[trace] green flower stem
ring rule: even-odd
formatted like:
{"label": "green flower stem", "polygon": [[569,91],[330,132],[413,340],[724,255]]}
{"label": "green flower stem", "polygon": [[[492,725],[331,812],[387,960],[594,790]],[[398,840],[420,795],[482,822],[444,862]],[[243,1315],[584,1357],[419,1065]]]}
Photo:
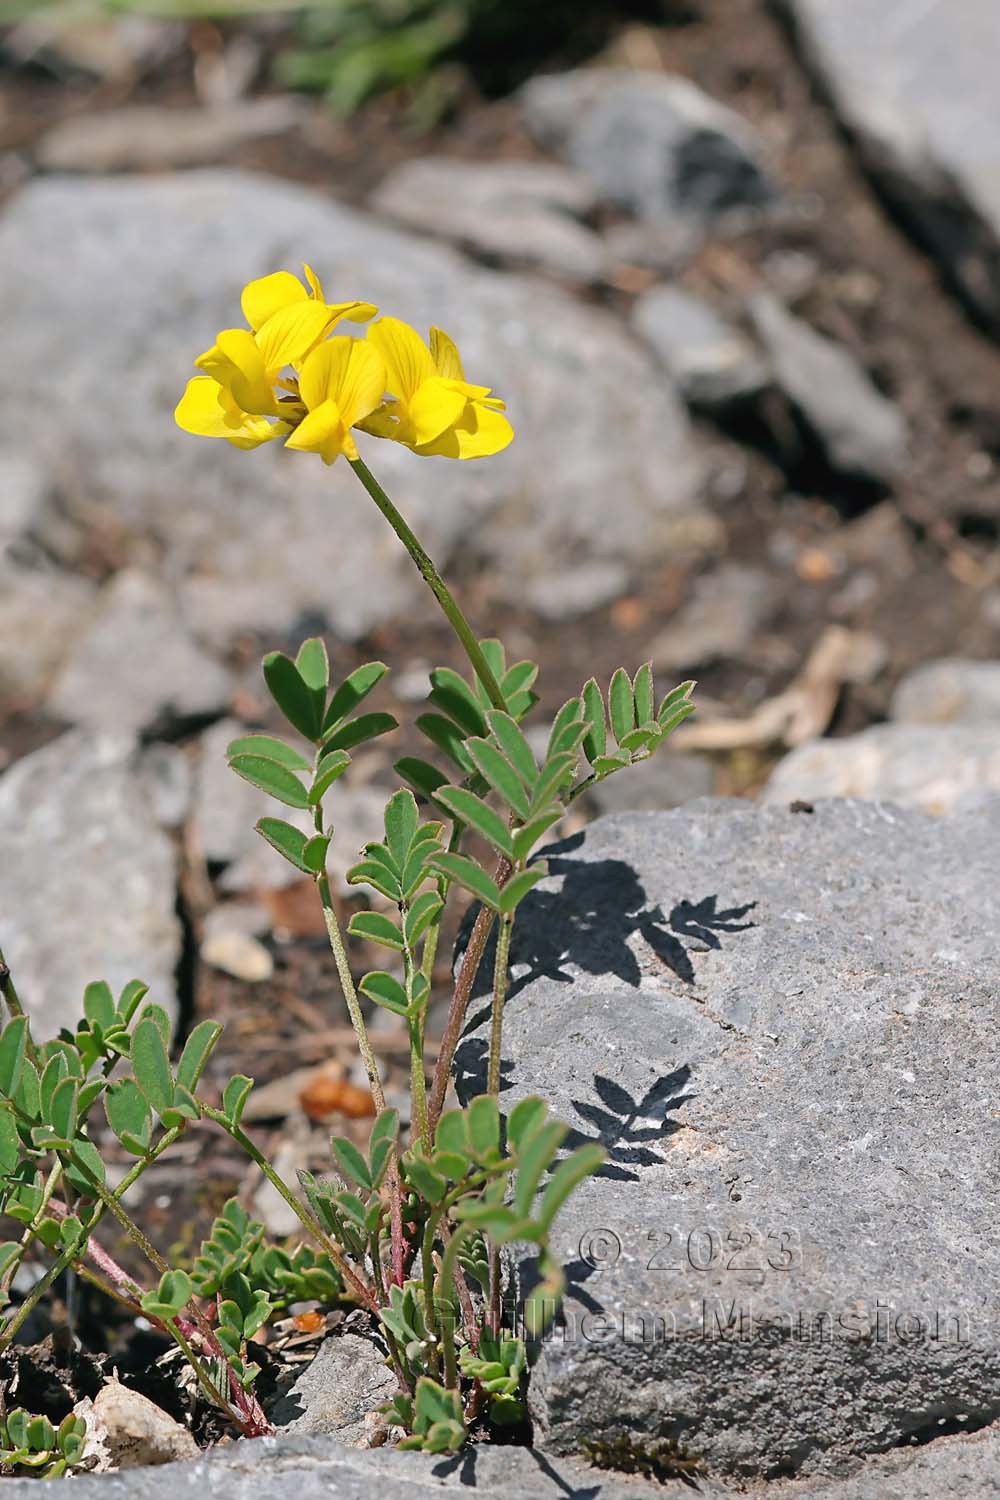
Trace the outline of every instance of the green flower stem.
{"label": "green flower stem", "polygon": [[249,1136],[238,1126],[234,1125],[222,1112],[202,1103],[201,1108],[204,1116],[219,1125],[252,1159],[267,1179],[296,1215],[312,1237],[331,1258],[358,1301],[373,1311],[378,1312],[378,1302],[372,1290],[351,1266],[341,1246],[328,1235],[319,1222],[287,1186]]}
{"label": "green flower stem", "polygon": [[[31,1313],[61,1273],[82,1255],[89,1236],[97,1227],[105,1212],[104,1204],[97,1204],[88,1224],[35,1285],[0,1333],[0,1352],[7,1348]],[[148,1156],[139,1160],[122,1180],[111,1196],[120,1200],[152,1162],[181,1136],[186,1126],[185,1122],[168,1130]]]}
{"label": "green flower stem", "polygon": [[266,1423],[263,1432],[248,1430],[246,1419],[231,1408],[223,1395],[211,1381],[200,1359],[189,1342],[173,1320],[162,1325],[179,1346],[195,1373],[206,1397],[212,1406],[221,1407],[230,1420],[249,1437],[265,1435],[273,1430]]}
{"label": "green flower stem", "polygon": [[433,1344],[429,1353],[430,1373],[436,1377],[438,1373],[438,1352],[437,1347],[439,1336],[438,1323],[435,1302],[435,1283],[433,1249],[436,1232],[444,1211],[443,1203],[430,1212],[424,1231],[421,1248],[424,1313],[428,1334]]}
{"label": "green flower stem", "polygon": [[317,880],[329,941],[336,965],[345,1000],[364,1063],[377,1113],[381,1113],[386,1107],[385,1099],[376,1059],[370,1041],[351,972],[333,900],[328,877],[325,872]]}
{"label": "green flower stem", "polygon": [[487,1093],[498,1099],[500,1088],[503,1013],[508,984],[508,971],[511,939],[514,917],[505,915],[501,918],[497,941],[494,972],[488,1069]]}
{"label": "green flower stem", "polygon": [[[487,944],[494,920],[494,913],[483,906],[477,916],[457,978],[434,1073],[429,1109],[429,1128],[433,1134],[442,1112],[450,1080],[453,1061],[461,1035],[476,976]],[[501,856],[494,878],[497,884],[502,887],[511,873],[511,864]]]}
{"label": "green flower stem", "polygon": [[361,458],[349,461],[357,477],[406,548],[415,564],[437,600],[464,649],[475,672],[495,708],[505,711],[506,705],[502,691],[467,620],[434,564],[407,523]]}
{"label": "green flower stem", "polygon": [[[449,1236],[442,1259],[438,1282],[442,1301],[447,1300],[450,1306],[453,1293],[457,1294],[460,1274],[457,1257],[463,1240],[470,1231],[468,1226],[458,1225]],[[446,1315],[442,1320],[442,1342],[444,1354],[444,1371],[446,1388],[459,1389],[459,1381],[455,1337],[450,1316]]]}
{"label": "green flower stem", "polygon": [[30,1224],[25,1227],[20,1242],[19,1253],[9,1265],[0,1282],[0,1305],[5,1305],[9,1299],[10,1287],[26,1252],[34,1239],[37,1226],[44,1217],[50,1201],[62,1174],[61,1164],[57,1162],[52,1166],[44,1187],[39,1207]]}

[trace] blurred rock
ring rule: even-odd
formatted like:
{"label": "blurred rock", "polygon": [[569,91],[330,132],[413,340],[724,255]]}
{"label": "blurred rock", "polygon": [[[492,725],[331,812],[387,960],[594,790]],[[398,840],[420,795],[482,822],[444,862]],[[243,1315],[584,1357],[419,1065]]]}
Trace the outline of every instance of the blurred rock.
{"label": "blurred rock", "polygon": [[552,621],[562,621],[577,618],[612,602],[626,592],[629,580],[628,570],[621,564],[611,560],[595,561],[574,566],[570,565],[533,580],[525,592],[525,602],[543,618]]}
{"label": "blurred rock", "polygon": [[395,1378],[383,1352],[372,1339],[351,1333],[334,1333],[320,1344],[315,1357],[288,1392],[277,1401],[272,1412],[272,1419],[277,1427],[293,1433],[331,1435],[350,1447],[366,1447],[373,1430],[371,1418],[391,1399],[396,1388]]}
{"label": "blurred rock", "polygon": [[292,97],[276,96],[252,100],[235,101],[210,108],[168,108],[150,105],[125,106],[102,113],[75,116],[54,126],[42,137],[36,149],[36,160],[43,169],[56,172],[106,173],[167,167],[182,167],[217,161],[220,155],[245,142],[277,136],[294,129],[302,120],[303,104]]}
{"label": "blurred rock", "polygon": [[7,31],[3,39],[4,51],[23,64],[45,66],[59,75],[72,70],[79,70],[101,80],[115,82],[131,81],[150,67],[165,60],[185,46],[186,29],[183,23],[139,14],[118,14],[110,19],[81,16],[74,20],[54,7],[45,7],[42,13],[27,17]]}
{"label": "blurred rock", "polygon": [[446,157],[422,157],[400,164],[383,179],[369,202],[375,211],[436,237],[451,240],[478,255],[516,265],[531,266],[583,281],[599,281],[605,271],[606,255],[600,236],[578,221],[594,209],[597,195],[584,178],[564,167],[547,163],[510,161],[474,163]]}
{"label": "blurred rock", "polygon": [[885,483],[905,465],[907,456],[907,424],[898,407],[882,395],[847,350],[786,311],[770,294],[760,293],[751,300],[750,309],[756,329],[770,356],[777,385],[806,422],[817,439],[830,466],[844,473]]}
{"label": "blurred rock", "polygon": [[74,1409],[76,1415],[84,1418],[88,1426],[83,1459],[91,1459],[98,1472],[131,1469],[165,1464],[198,1457],[200,1450],[191,1433],[159,1406],[142,1394],[112,1378],[102,1388],[94,1400],[83,1398]]}
{"label": "blurred rock", "polygon": [[764,570],[736,563],[727,563],[697,579],[691,598],[648,649],[656,668],[679,670],[695,669],[725,658],[742,658],[750,650],[754,633],[766,620],[774,604],[774,587]]}
{"label": "blurred rock", "polygon": [[665,367],[690,405],[712,411],[760,393],[769,383],[769,369],[748,339],[724,320],[710,304],[678,287],[658,286],[638,298],[633,311],[633,325]]}
{"label": "blurred rock", "polygon": [[973,661],[954,658],[928,662],[906,675],[897,686],[890,705],[890,717],[897,722],[916,724],[937,724],[1000,725],[1000,661]]}
{"label": "blurred rock", "polygon": [[29,529],[39,516],[45,503],[48,488],[44,466],[36,459],[27,454],[14,451],[4,452],[0,464],[0,558],[8,545]]}
{"label": "blurred rock", "polygon": [[702,755],[678,753],[665,747],[649,759],[610,777],[594,786],[587,795],[600,813],[669,810],[701,797],[713,795],[715,787],[715,773],[712,761]]}
{"label": "blurred rock", "polygon": [[129,568],[115,576],[99,596],[96,616],[88,629],[80,635],[50,691],[46,707],[51,716],[71,722],[139,731],[167,728],[213,717],[225,709],[233,692],[229,673],[194,642],[185,630],[170,590],[151,576]]}
{"label": "blurred rock", "polygon": [[[670,551],[681,536],[712,521],[700,499],[704,460],[672,384],[610,314],[533,279],[476,268],[454,250],[332,202],[323,192],[241,171],[219,170],[114,179],[38,178],[6,202],[0,217],[0,318],[7,354],[0,371],[0,404],[19,413],[17,439],[0,439],[0,458],[13,447],[37,453],[50,473],[69,472],[67,511],[114,527],[127,560],[145,553],[151,536],[193,629],[213,645],[226,645],[240,631],[291,632],[306,613],[323,618],[346,640],[400,616],[432,619],[435,607],[416,571],[345,463],[328,470],[314,458],[271,446],[251,454],[179,432],[170,415],[198,356],[221,328],[239,322],[239,294],[245,280],[285,265],[295,270],[289,246],[311,255],[331,297],[366,296],[423,329],[440,324],[458,341],[470,380],[491,384],[507,400],[518,439],[490,463],[457,464],[416,458],[397,444],[362,438],[364,453],[442,568],[459,546],[490,558],[493,579],[518,591],[562,554],[633,564]],[[113,440],[94,403],[102,382],[127,382],[127,397],[115,404]]]}
{"label": "blurred rock", "polygon": [[606,249],[612,260],[631,265],[665,276],[673,275],[692,258],[704,241],[704,233],[693,223],[678,220],[671,223],[657,224],[640,221],[627,221],[609,226],[604,233]]}
{"label": "blurred rock", "polygon": [[274,971],[274,961],[268,949],[256,939],[242,931],[223,929],[214,932],[201,943],[200,956],[204,963],[246,983],[261,983],[271,978]]}
{"label": "blurred rock", "polygon": [[88,982],[105,978],[116,993],[130,979],[139,978],[149,985],[153,1001],[176,1012],[175,973],[181,950],[180,926],[176,914],[176,856],[172,842],[158,825],[137,776],[132,735],[75,730],[15,763],[0,779],[0,939],[20,993],[41,1040],[55,1035],[62,1026],[74,1026],[82,1011],[82,995]]}
{"label": "blurred rock", "polygon": [[879,725],[844,739],[816,740],[791,752],[777,765],[763,795],[765,802],[774,803],[845,797],[897,803],[933,814],[949,813],[968,794],[1000,791],[1000,722],[926,726],[906,723]]}
{"label": "blurred rock", "polygon": [[33,706],[43,696],[67,651],[89,621],[95,595],[94,585],[82,579],[52,568],[27,568],[0,560],[0,696],[22,699]]}
{"label": "blurred rock", "polygon": [[139,764],[139,779],[157,822],[164,828],[177,829],[182,826],[190,808],[193,791],[193,778],[191,761],[188,755],[176,745],[165,743],[153,743],[142,752]]}
{"label": "blurred rock", "polygon": [[944,270],[979,314],[1000,330],[1000,149],[996,128],[996,94],[1000,47],[995,0],[871,0],[778,0],[781,9],[793,20],[804,53],[887,196],[939,259]]}
{"label": "blurred rock", "polygon": [[634,70],[594,67],[529,79],[518,94],[528,126],[537,139],[591,179],[603,198],[642,219],[660,224],[684,219],[705,227],[771,204],[775,193],[759,162],[759,146],[751,127],[738,115],[719,104],[684,77]]}

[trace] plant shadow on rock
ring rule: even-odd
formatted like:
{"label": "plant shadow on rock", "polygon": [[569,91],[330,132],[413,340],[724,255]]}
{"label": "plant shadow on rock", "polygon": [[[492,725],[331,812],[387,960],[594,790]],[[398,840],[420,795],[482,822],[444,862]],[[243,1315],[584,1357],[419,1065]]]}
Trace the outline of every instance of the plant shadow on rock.
{"label": "plant shadow on rock", "polygon": [[[636,936],[644,940],[663,965],[687,986],[695,987],[696,977],[690,953],[722,949],[724,937],[751,929],[755,901],[726,907],[715,893],[696,899],[679,899],[666,915],[660,904],[652,904],[634,868],[622,859],[587,861],[571,858],[585,840],[582,833],[544,851],[550,874],[564,877],[559,892],[535,890],[524,904],[524,919],[515,929],[509,999],[540,978],[572,985],[574,975],[565,966],[597,976],[613,975],[638,990],[642,976],[639,961],[630,943]],[[662,1163],[658,1147],[681,1126],[672,1116],[691,1098],[691,1065],[682,1062],[636,1098],[618,1081],[594,1075],[595,1102],[573,1099],[572,1106],[588,1130],[573,1126],[565,1140],[567,1150],[596,1141],[606,1149],[608,1159],[595,1176],[620,1182],[638,1182],[640,1170]],[[466,1099],[485,1086],[488,1046],[485,1036],[475,1034],[489,1017],[489,1002],[470,1016],[456,1059],[458,1094]],[[474,999],[487,997],[493,968],[493,943],[479,970]],[[582,1261],[566,1266],[567,1276],[577,1291],[593,1270]],[[501,1070],[501,1094],[514,1084],[512,1062],[504,1059]],[[470,912],[465,931],[466,938],[474,915]]]}
{"label": "plant shadow on rock", "polygon": [[[431,1471],[435,1479],[445,1479],[457,1474],[461,1486],[475,1489],[481,1487],[477,1470],[477,1449],[472,1446],[468,1446],[459,1453],[442,1459]],[[529,1448],[530,1455],[542,1474],[552,1481],[566,1500],[598,1500],[604,1488],[604,1484],[588,1485],[577,1485],[571,1482],[554,1467],[540,1451]]]}

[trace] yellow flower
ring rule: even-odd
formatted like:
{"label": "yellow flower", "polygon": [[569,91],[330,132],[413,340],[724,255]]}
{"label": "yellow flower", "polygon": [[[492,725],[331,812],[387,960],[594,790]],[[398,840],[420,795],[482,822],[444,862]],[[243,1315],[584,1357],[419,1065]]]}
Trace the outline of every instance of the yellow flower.
{"label": "yellow flower", "polygon": [[301,369],[299,387],[307,412],[288,439],[286,446],[293,449],[318,453],[329,466],[342,454],[355,461],[359,455],[350,429],[372,413],[382,400],[386,386],[385,363],[372,343],[339,335],[322,344],[309,355]]}
{"label": "yellow flower", "polygon": [[401,442],[420,455],[469,459],[494,454],[509,445],[514,431],[504,414],[505,402],[490,394],[490,388],[467,383],[455,343],[441,329],[431,328],[429,348],[412,327],[398,319],[385,316],[371,326],[367,341],[378,349],[386,365],[388,398],[376,413],[359,424],[364,431]]}
{"label": "yellow flower", "polygon": [[282,375],[287,368],[296,369],[343,318],[364,322],[378,311],[373,304],[359,301],[328,304],[315,272],[304,266],[308,288],[289,272],[278,272],[247,284],[240,301],[250,329],[223,329],[213,346],[194,362],[205,374],[190,381],[174,417],[183,430],[204,436],[223,437],[241,447],[252,447],[284,435],[305,413],[296,381]]}

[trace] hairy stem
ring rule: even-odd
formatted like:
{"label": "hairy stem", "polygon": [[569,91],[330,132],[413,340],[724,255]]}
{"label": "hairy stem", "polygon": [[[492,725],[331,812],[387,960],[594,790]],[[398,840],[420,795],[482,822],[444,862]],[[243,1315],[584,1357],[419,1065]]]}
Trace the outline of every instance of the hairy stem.
{"label": "hairy stem", "polygon": [[[433,1133],[443,1110],[454,1059],[478,970],[487,944],[494,920],[494,913],[484,906],[477,916],[469,942],[460,967],[436,1064],[429,1107],[429,1129]],[[494,878],[499,886],[503,886],[511,872],[510,863],[501,856]]]}
{"label": "hairy stem", "polygon": [[508,973],[510,946],[513,927],[513,917],[504,915],[500,920],[495,956],[488,1069],[487,1093],[498,1099],[500,1088],[503,1014],[508,982]]}
{"label": "hairy stem", "polygon": [[370,1041],[351,972],[332,896],[328,876],[324,873],[317,880],[330,946],[333,954],[345,1000],[364,1063],[377,1113],[381,1113],[386,1107],[384,1093],[374,1053]]}
{"label": "hairy stem", "polygon": [[429,556],[405,520],[361,458],[349,461],[355,474],[403,544],[437,600],[465,651],[472,667],[495,708],[505,710],[506,706],[502,691],[464,614]]}

